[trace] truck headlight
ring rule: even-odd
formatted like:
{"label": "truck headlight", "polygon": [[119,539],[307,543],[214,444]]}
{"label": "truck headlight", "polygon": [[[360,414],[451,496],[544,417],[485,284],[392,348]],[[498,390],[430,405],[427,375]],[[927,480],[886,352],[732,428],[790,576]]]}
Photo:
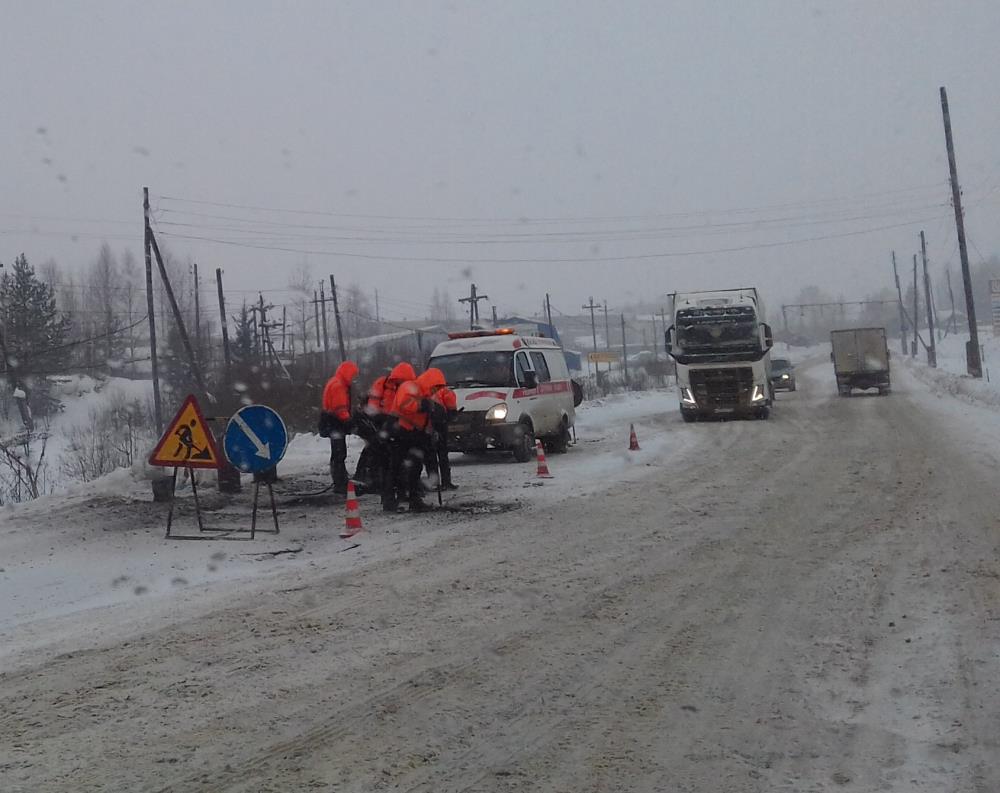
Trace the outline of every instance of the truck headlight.
{"label": "truck headlight", "polygon": [[494,405],[487,411],[485,419],[489,421],[501,422],[506,420],[508,413],[508,407],[506,403],[499,403]]}
{"label": "truck headlight", "polygon": [[753,388],[750,399],[751,404],[757,403],[765,401],[767,397],[765,388],[760,385],[754,385]]}
{"label": "truck headlight", "polygon": [[692,406],[697,406],[696,400],[690,388],[686,387],[682,387],[680,390],[681,396],[681,404]]}
{"label": "truck headlight", "polygon": [[786,373],[785,373],[780,376],[780,379],[785,380],[786,380],[790,379],[790,375]]}

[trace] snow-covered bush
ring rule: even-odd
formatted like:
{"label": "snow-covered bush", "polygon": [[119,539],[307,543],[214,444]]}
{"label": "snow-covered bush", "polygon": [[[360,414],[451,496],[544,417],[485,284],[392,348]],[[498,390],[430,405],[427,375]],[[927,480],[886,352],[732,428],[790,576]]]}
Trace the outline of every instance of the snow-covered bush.
{"label": "snow-covered bush", "polygon": [[106,405],[90,410],[88,423],[71,427],[64,432],[68,443],[60,461],[60,469],[63,474],[78,481],[91,481],[118,468],[129,467],[152,447],[156,440],[148,407],[136,399],[129,400],[123,393],[117,392],[111,394]]}

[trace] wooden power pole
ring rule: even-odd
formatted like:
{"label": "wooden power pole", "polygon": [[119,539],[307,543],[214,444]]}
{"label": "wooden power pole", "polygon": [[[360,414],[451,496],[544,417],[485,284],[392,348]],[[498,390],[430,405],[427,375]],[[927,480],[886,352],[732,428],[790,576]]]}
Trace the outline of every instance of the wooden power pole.
{"label": "wooden power pole", "polygon": [[627,357],[626,324],[623,312],[620,316],[621,321],[622,343],[622,363],[626,390],[628,389],[629,381]]}
{"label": "wooden power pole", "polygon": [[151,250],[152,234],[149,217],[150,208],[148,187],[143,187],[144,229],[145,281],[146,289],[151,367],[154,405],[154,417],[158,434],[163,434],[163,418],[159,379],[155,316],[155,301],[153,290],[152,257]]}
{"label": "wooden power pole", "polygon": [[324,373],[328,374],[330,369],[329,360],[329,344],[326,305],[325,288],[324,282],[320,281],[319,299],[321,303],[319,307],[321,318],[323,349],[323,363]]}
{"label": "wooden power pole", "polygon": [[[341,363],[345,362],[347,358],[345,343],[342,326],[341,314],[339,308],[339,303],[338,292],[333,274],[330,274],[331,295],[333,303],[338,345]],[[376,313],[376,320],[380,322],[377,308]]]}
{"label": "wooden power pole", "polygon": [[907,326],[900,281],[897,268],[895,251],[892,251],[892,262],[895,285],[897,290],[902,351],[904,357],[907,352]]}
{"label": "wooden power pole", "polygon": [[960,191],[958,179],[948,101],[945,87],[941,86],[940,94],[949,166],[953,206],[955,215],[960,257],[964,287],[970,339],[966,347],[967,371],[970,376],[981,379],[983,374],[973,293]]}
{"label": "wooden power pole", "polygon": [[936,345],[934,331],[934,324],[933,307],[928,269],[925,234],[923,230],[920,231],[921,252],[923,267],[923,272],[929,341],[927,349],[927,362],[930,367],[936,368]]}
{"label": "wooden power pole", "polygon": [[228,379],[232,363],[229,339],[223,287],[222,274],[221,268],[216,268],[216,275],[218,298],[220,314],[220,322],[223,346],[224,360]]}
{"label": "wooden power pole", "polygon": [[476,284],[472,283],[470,290],[470,296],[466,298],[460,298],[457,302],[464,303],[469,303],[470,321],[470,330],[474,329],[479,321],[479,314],[478,305],[479,301],[488,299],[488,295],[478,295]]}

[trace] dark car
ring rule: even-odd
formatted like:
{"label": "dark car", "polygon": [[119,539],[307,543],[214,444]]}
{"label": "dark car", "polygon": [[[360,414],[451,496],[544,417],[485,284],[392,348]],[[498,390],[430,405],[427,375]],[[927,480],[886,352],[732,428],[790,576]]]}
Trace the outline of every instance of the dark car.
{"label": "dark car", "polygon": [[796,391],[796,383],[794,369],[790,361],[786,359],[772,359],[771,364],[771,381],[775,391],[779,390]]}

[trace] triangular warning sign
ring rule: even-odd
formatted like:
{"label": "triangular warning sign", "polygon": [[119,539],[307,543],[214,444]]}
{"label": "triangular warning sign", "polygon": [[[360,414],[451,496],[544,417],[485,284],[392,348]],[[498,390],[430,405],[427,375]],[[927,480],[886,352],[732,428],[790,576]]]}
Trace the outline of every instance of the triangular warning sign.
{"label": "triangular warning sign", "polygon": [[149,459],[150,465],[159,466],[199,468],[219,468],[220,456],[213,436],[194,396],[189,394],[158,442]]}

